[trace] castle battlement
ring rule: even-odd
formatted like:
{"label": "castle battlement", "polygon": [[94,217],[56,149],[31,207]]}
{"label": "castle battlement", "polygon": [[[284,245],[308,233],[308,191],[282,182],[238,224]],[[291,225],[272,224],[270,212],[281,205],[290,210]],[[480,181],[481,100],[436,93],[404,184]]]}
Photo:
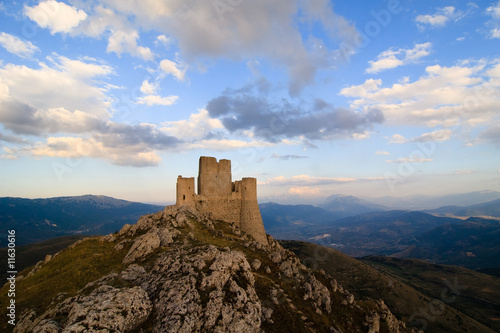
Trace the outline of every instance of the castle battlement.
{"label": "castle battlement", "polygon": [[195,192],[195,180],[193,176],[189,178],[178,176],[177,181],[177,185],[176,206],[189,206],[194,208],[200,212],[208,214],[214,219],[234,223],[261,243],[267,244],[267,238],[263,224],[257,200],[257,182],[256,178],[245,177],[238,181],[232,182],[231,165],[231,160],[222,159],[219,161],[213,157],[202,156],[199,161],[198,188],[198,193]]}

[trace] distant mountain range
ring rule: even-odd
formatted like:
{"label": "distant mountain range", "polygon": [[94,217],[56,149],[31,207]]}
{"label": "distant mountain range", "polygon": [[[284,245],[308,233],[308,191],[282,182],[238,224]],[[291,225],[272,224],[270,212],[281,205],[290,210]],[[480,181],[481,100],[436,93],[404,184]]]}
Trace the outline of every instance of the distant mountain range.
{"label": "distant mountain range", "polygon": [[486,191],[480,191],[438,196],[414,195],[410,196],[392,197],[387,196],[378,198],[364,198],[372,203],[377,204],[384,205],[393,209],[425,210],[434,209],[445,206],[467,206],[485,203],[500,199],[500,192],[488,190]]}
{"label": "distant mountain range", "polygon": [[378,254],[383,255],[387,255],[404,250],[410,245],[413,238],[422,233],[433,229],[446,223],[455,223],[462,220],[445,217],[439,217],[421,212],[407,211],[395,210],[397,211],[390,211],[367,213],[349,217],[334,221],[328,227],[320,226],[313,229],[303,230],[302,239],[307,239],[323,245],[334,247],[347,254],[358,257]]}
{"label": "distant mountain range", "polygon": [[[388,210],[387,206],[377,204],[351,196],[333,195],[317,206],[309,205],[284,205],[273,203],[260,204],[261,213],[267,233],[279,239],[305,240],[332,247],[352,256],[381,255],[391,255],[403,258],[410,257],[430,260],[434,262],[462,265],[473,269],[496,267],[500,267],[500,263],[494,258],[500,258],[499,237],[500,233],[497,221],[491,219],[467,218],[471,216],[484,216],[500,217],[500,199],[467,206],[448,206],[426,211]],[[86,195],[74,197],[64,197],[44,199],[0,198],[0,230],[17,229],[17,245],[29,244],[62,236],[77,235],[94,235],[110,233],[120,229],[125,223],[134,223],[140,216],[161,210],[163,206],[152,205],[116,199],[103,196]],[[0,236],[0,246],[6,246],[7,237]],[[495,195],[492,191],[487,195]],[[476,192],[472,197],[480,195]]]}
{"label": "distant mountain range", "polygon": [[454,194],[442,195],[423,195],[368,197],[361,196],[357,197],[347,195],[337,194],[326,197],[305,196],[285,194],[272,197],[259,197],[259,203],[273,202],[284,205],[288,205],[307,204],[322,207],[330,201],[334,201],[339,200],[343,203],[348,203],[349,201],[358,202],[365,206],[372,207],[380,206],[376,210],[425,210],[434,209],[445,206],[467,206],[489,202],[495,200],[500,199],[500,192],[491,190],[485,190],[483,191],[478,191]]}
{"label": "distant mountain range", "polygon": [[340,218],[357,215],[370,212],[382,211],[389,210],[389,208],[383,205],[371,203],[371,202],[358,198],[354,196],[348,196],[336,194],[327,198],[324,203],[318,205],[319,207],[334,213]]}
{"label": "distant mountain range", "polygon": [[[85,195],[81,196],[48,198],[44,199],[29,199],[9,197],[0,198],[0,229],[3,234],[10,229],[16,229],[16,245],[23,245],[62,236],[83,234],[88,235],[106,234],[118,230],[126,223],[135,223],[140,216],[161,210],[162,206],[153,205],[127,201],[104,196]],[[0,241],[0,246],[7,246],[7,237],[1,236]]]}
{"label": "distant mountain range", "polygon": [[[374,210],[376,207],[354,197],[335,196],[320,206],[333,208],[332,211],[308,205],[295,205],[261,204],[261,212],[267,232],[279,239],[304,240],[332,247],[352,256],[359,257],[369,255],[392,255],[402,258],[418,258],[440,263],[460,265],[474,269],[500,267],[500,242],[500,231],[496,220],[473,217],[464,220],[468,215],[487,216],[498,216],[499,200],[464,207],[450,206],[428,211],[386,210],[361,214],[359,212]],[[377,206],[381,209],[388,209],[384,206]]]}
{"label": "distant mountain range", "polygon": [[479,216],[500,217],[500,199],[492,201],[463,207],[464,206],[447,206],[425,211],[427,213],[453,216],[468,217],[475,216]]}
{"label": "distant mountain range", "polygon": [[475,217],[471,217],[464,221],[453,223],[446,223],[440,226],[416,236],[413,241],[411,246],[404,251],[400,253],[393,254],[394,257],[417,258],[445,264],[459,265],[473,269],[500,267],[500,221]]}

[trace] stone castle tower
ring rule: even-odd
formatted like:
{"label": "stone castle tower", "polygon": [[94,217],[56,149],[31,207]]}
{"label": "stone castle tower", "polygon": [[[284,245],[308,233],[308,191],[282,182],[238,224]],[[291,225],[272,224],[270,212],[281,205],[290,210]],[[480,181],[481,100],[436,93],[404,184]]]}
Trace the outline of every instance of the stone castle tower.
{"label": "stone castle tower", "polygon": [[268,243],[259,207],[257,201],[257,183],[256,178],[243,178],[239,181],[232,182],[231,167],[231,160],[221,159],[218,163],[216,158],[202,156],[199,161],[198,190],[198,194],[195,194],[195,177],[187,178],[178,175],[177,182],[177,187],[176,206],[189,206],[194,208],[200,212],[209,214],[214,219],[235,223],[242,230],[251,235],[258,241],[264,244]]}

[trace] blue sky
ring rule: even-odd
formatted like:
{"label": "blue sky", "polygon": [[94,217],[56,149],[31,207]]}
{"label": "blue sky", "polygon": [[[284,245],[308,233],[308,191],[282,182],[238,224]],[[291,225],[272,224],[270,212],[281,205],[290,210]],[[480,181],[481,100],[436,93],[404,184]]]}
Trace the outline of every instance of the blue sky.
{"label": "blue sky", "polygon": [[314,202],[334,193],[366,197],[446,194],[500,189],[500,1],[375,1],[207,0],[135,1],[130,0],[50,1],[0,2],[0,196],[41,197],[88,194],[102,194],[130,200],[150,202],[173,202],[177,175],[196,176],[199,155],[232,159],[234,180],[248,175],[259,179],[259,198],[281,202]]}

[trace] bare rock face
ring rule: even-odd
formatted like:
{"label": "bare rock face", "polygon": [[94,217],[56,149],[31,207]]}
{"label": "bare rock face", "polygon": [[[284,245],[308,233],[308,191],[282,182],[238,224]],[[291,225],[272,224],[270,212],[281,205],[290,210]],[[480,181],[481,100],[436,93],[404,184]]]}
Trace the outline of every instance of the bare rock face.
{"label": "bare rock face", "polygon": [[[120,289],[107,285],[103,285],[95,289],[89,296],[77,296],[66,300],[31,322],[30,317],[25,317],[21,325],[16,327],[15,332],[87,332],[91,331],[96,332],[102,332],[117,331],[122,332],[132,330],[138,328],[148,317],[152,309],[152,304],[148,297],[147,293],[139,287],[126,288]],[[67,317],[65,324],[61,326],[51,318],[62,316]]]}
{"label": "bare rock face", "polygon": [[119,289],[106,285],[98,288],[88,296],[79,298],[73,305],[68,315],[68,323],[65,329],[72,332],[86,332],[90,327],[96,330],[123,331],[127,331],[136,328],[147,319],[152,309],[152,305],[145,291],[139,287]]}
{"label": "bare rock face", "polygon": [[[369,308],[362,302],[356,302],[351,294],[323,271],[313,271],[305,267],[294,253],[285,249],[271,237],[267,235],[267,245],[252,241],[236,227],[220,227],[221,222],[211,220],[187,207],[178,208],[170,206],[161,212],[141,217],[137,224],[124,226],[116,235],[102,237],[100,243],[112,249],[114,255],[119,255],[118,264],[94,281],[84,281],[86,286],[74,295],[62,293],[54,297],[47,309],[26,309],[20,316],[14,332],[176,332],[274,332],[291,323],[305,332],[378,332],[382,326],[391,332],[398,332],[404,325],[396,319],[382,301],[372,301]],[[361,322],[335,316],[354,311],[357,318],[366,318]],[[53,259],[39,265],[52,265]]]}
{"label": "bare rock face", "polygon": [[161,242],[159,235],[155,232],[149,232],[136,239],[136,240],[127,254],[123,260],[123,266],[133,262],[138,259],[144,258],[151,253],[160,246]]}
{"label": "bare rock face", "polygon": [[159,301],[155,304],[156,322],[155,332],[186,332],[207,331],[234,332],[259,332],[261,313],[260,303],[254,287],[255,282],[252,274],[250,265],[242,253],[235,251],[222,251],[213,246],[208,246],[193,249],[187,252],[182,252],[174,256],[166,256],[159,259],[153,270],[155,278],[148,281],[150,294],[156,294]]}

